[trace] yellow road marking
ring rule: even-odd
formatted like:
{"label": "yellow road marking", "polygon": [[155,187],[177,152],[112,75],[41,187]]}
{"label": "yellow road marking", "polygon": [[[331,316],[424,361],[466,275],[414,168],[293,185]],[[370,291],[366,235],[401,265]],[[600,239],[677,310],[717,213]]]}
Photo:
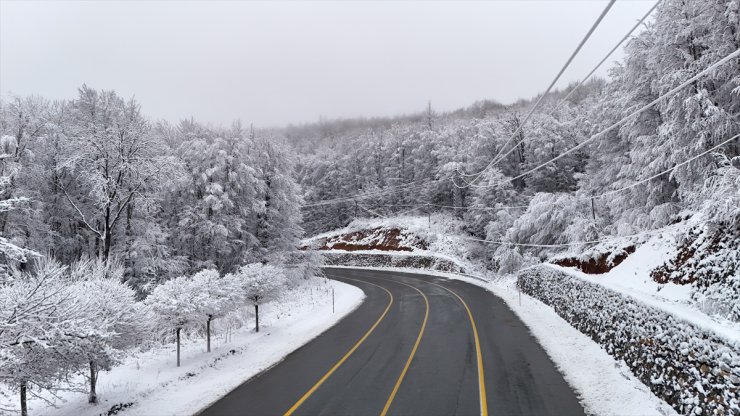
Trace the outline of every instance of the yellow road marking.
{"label": "yellow road marking", "polygon": [[477,328],[471,311],[465,301],[456,293],[450,289],[435,283],[428,282],[447,291],[454,295],[462,304],[466,310],[472,327],[473,332],[477,358],[478,376],[479,391],[481,415],[486,416],[488,415],[487,401],[485,385],[484,372],[481,350]]}
{"label": "yellow road marking", "polygon": [[389,302],[384,311],[378,319],[372,326],[354,346],[315,384],[287,411],[285,412],[284,416],[292,415],[334,372],[346,361],[349,357],[368,337],[385,317],[393,304],[393,297],[392,293],[382,286],[372,283],[355,279],[345,278],[347,280],[357,281],[369,284],[383,289],[389,296]]}
{"label": "yellow road marking", "polygon": [[429,304],[427,296],[422,291],[415,287],[401,282],[395,281],[396,283],[400,283],[413,289],[420,293],[424,300],[426,307],[424,319],[415,343],[411,352],[399,377],[381,413],[381,416],[385,416],[389,409],[402,382],[413,359],[419,345],[427,323],[429,312]]}

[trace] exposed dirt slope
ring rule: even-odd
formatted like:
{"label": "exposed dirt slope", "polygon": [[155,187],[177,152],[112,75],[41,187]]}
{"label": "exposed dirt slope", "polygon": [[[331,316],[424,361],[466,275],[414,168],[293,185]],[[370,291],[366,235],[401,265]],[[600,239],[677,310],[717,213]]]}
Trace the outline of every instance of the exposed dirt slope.
{"label": "exposed dirt slope", "polygon": [[332,250],[355,251],[364,250],[395,251],[400,251],[409,252],[417,250],[427,250],[429,246],[427,242],[416,236],[407,230],[398,228],[386,228],[379,227],[367,230],[362,230],[321,238],[311,242],[311,248],[318,250]]}

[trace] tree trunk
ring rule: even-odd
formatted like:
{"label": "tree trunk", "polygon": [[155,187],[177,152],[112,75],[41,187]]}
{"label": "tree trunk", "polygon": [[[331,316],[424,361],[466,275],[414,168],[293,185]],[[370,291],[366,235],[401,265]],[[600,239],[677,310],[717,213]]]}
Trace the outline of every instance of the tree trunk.
{"label": "tree trunk", "polygon": [[111,235],[112,230],[106,230],[106,232],[104,238],[102,250],[102,258],[105,264],[107,264],[110,254],[111,245],[112,241],[112,233]]}
{"label": "tree trunk", "polygon": [[91,360],[89,364],[90,366],[90,389],[88,401],[90,403],[97,403],[96,385],[97,381],[98,371],[98,367],[96,363]]}
{"label": "tree trunk", "polygon": [[211,335],[210,326],[212,318],[211,316],[208,316],[206,328],[207,330],[207,352],[211,352]]}
{"label": "tree trunk", "polygon": [[177,367],[181,366],[180,365],[180,336],[181,328],[177,328],[176,331],[177,354]]}
{"label": "tree trunk", "polygon": [[255,304],[255,308],[256,324],[256,332],[259,332],[259,305],[257,304]]}
{"label": "tree trunk", "polygon": [[20,392],[21,412],[21,416],[28,416],[27,403],[27,382],[25,381],[21,381],[20,388]]}

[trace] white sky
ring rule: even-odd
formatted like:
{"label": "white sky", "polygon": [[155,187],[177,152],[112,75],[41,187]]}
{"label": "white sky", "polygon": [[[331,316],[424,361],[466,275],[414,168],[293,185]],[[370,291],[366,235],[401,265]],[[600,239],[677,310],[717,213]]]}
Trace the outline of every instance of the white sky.
{"label": "white sky", "polygon": [[[113,89],[125,97],[136,96],[148,116],[174,121],[191,116],[208,123],[227,124],[237,118],[263,126],[315,121],[320,117],[386,116],[422,111],[430,98],[435,110],[452,110],[485,98],[507,103],[534,95],[544,90],[605,6],[606,1],[364,2],[131,1],[27,2],[1,0],[0,5],[0,94],[39,94],[50,99],[73,98],[83,82],[94,88]],[[652,5],[653,1],[618,1],[564,76],[561,86],[583,77]]]}

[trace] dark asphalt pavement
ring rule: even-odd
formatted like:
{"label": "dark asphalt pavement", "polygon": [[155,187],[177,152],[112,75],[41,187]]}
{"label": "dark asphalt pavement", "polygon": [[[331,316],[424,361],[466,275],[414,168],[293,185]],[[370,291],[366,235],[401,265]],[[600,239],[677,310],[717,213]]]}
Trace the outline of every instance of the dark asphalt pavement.
{"label": "dark asphalt pavement", "polygon": [[[377,415],[385,411],[391,415],[475,415],[484,413],[494,415],[583,415],[584,411],[577,398],[545,353],[520,320],[508,309],[503,301],[481,288],[462,282],[424,275],[356,269],[326,269],[327,277],[361,287],[367,297],[362,305],[329,330],[291,354],[273,368],[249,380],[202,412],[204,416],[227,415],[282,415],[289,411],[296,415]],[[428,304],[428,321],[421,332]],[[400,384],[398,378],[410,362]],[[476,343],[471,317],[478,336]]]}

